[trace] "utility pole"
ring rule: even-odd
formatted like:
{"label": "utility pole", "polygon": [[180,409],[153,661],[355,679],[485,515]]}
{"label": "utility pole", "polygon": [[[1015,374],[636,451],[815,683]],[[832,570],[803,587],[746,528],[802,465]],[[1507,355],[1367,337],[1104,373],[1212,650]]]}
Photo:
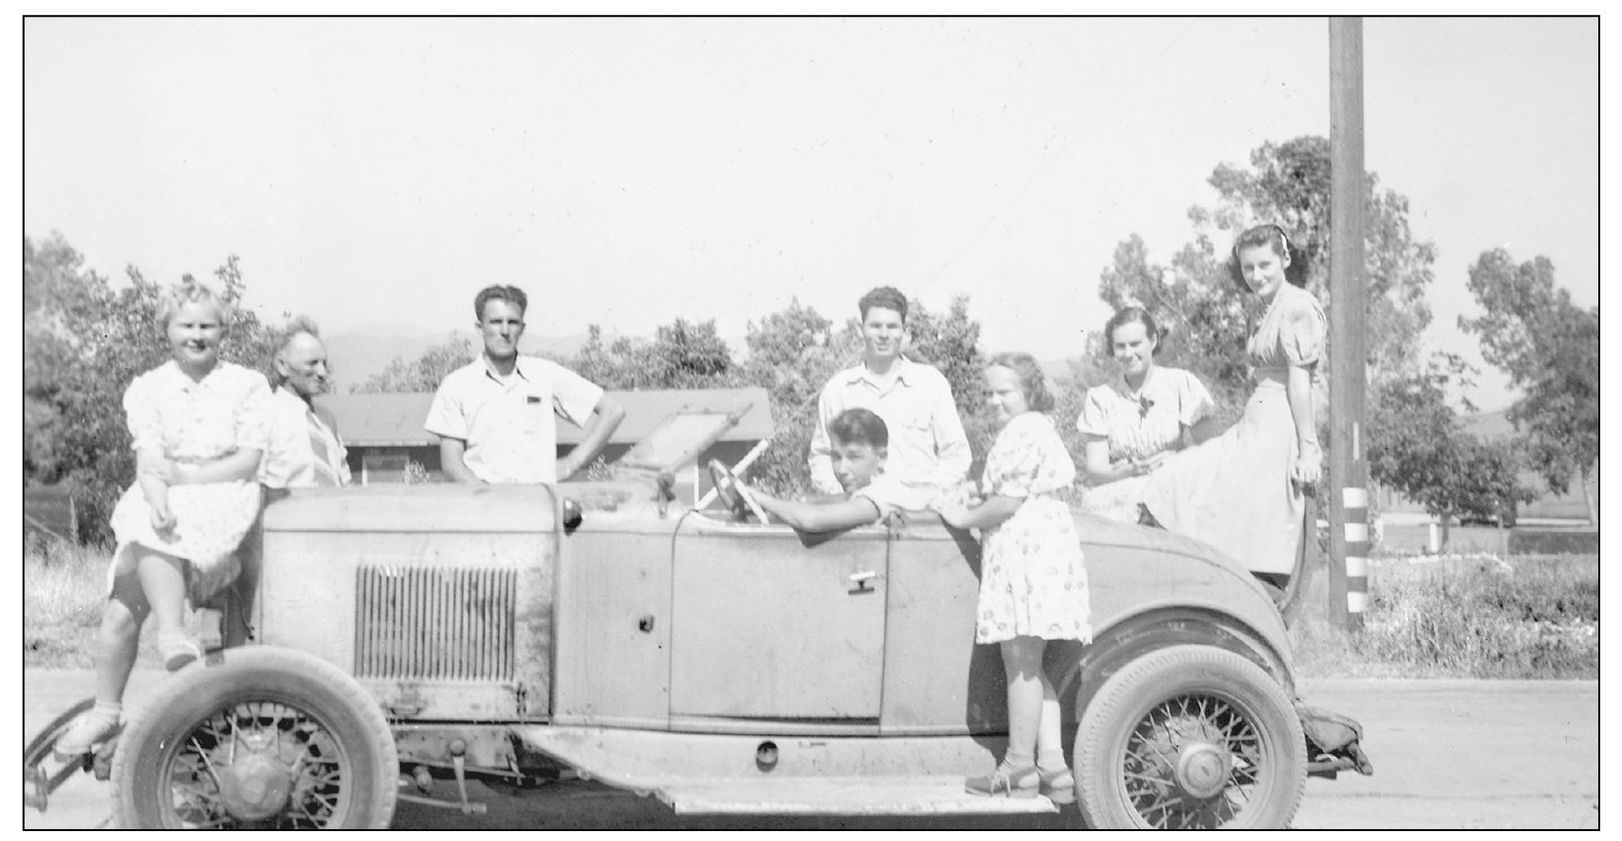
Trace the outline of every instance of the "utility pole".
{"label": "utility pole", "polygon": [[1329,579],[1329,617],[1348,630],[1361,629],[1367,598],[1368,567],[1367,478],[1363,436],[1365,412],[1365,325],[1366,291],[1364,253],[1364,145],[1361,18],[1336,17],[1329,20],[1331,136],[1330,256],[1329,503],[1330,546]]}

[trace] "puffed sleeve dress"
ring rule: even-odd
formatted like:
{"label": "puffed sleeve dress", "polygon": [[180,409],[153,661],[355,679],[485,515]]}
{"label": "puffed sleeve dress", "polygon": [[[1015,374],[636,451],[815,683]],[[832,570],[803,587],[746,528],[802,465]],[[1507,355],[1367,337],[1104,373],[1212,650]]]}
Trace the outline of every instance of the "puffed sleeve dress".
{"label": "puffed sleeve dress", "polygon": [[1055,494],[1075,481],[1075,465],[1048,415],[1028,410],[1013,417],[1000,432],[988,454],[982,480],[982,494],[1016,497],[1024,500],[1014,515],[997,526],[983,531],[983,555],[976,633],[977,643],[1001,642],[1019,636],[1091,641],[1088,581],[1079,540],[1069,506]]}
{"label": "puffed sleeve dress", "polygon": [[[172,361],[136,377],[124,395],[124,408],[136,451],[159,447],[169,459],[183,463],[203,463],[243,449],[265,450],[271,393],[263,374],[222,360],[200,381],[193,381]],[[158,534],[151,525],[151,509],[137,481],[123,494],[110,517],[117,544],[109,574],[109,587],[120,572],[132,568],[142,547],[184,559],[190,565],[189,594],[194,602],[203,600],[230,583],[240,569],[235,551],[256,518],[260,507],[260,485],[252,478],[238,481],[170,486],[167,499],[176,524],[171,533]]]}
{"label": "puffed sleeve dress", "polygon": [[1287,399],[1286,384],[1289,367],[1304,367],[1315,373],[1325,342],[1327,323],[1321,306],[1309,292],[1287,283],[1281,286],[1246,346],[1257,384],[1239,422],[1219,437],[1179,453],[1148,477],[1142,502],[1165,529],[1190,536],[1218,548],[1257,573],[1287,574],[1293,571],[1301,540],[1304,503],[1301,489],[1290,480],[1290,469],[1300,453],[1295,424]]}
{"label": "puffed sleeve dress", "polygon": [[[1139,390],[1128,385],[1123,377],[1088,390],[1076,427],[1086,438],[1107,440],[1110,461],[1140,459],[1175,450],[1182,438],[1182,426],[1192,426],[1212,412],[1213,401],[1207,389],[1194,374],[1185,370],[1157,366],[1151,369]],[[1082,508],[1115,521],[1138,523],[1138,508],[1148,476],[1129,476],[1104,484],[1087,487]]]}

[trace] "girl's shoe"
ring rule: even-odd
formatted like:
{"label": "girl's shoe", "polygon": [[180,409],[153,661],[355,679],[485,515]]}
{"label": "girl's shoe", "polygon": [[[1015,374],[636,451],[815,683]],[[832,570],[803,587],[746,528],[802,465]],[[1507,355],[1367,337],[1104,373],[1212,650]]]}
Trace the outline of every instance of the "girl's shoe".
{"label": "girl's shoe", "polygon": [[1005,765],[999,765],[990,775],[966,778],[965,787],[966,792],[981,796],[1031,798],[1037,795],[1040,784],[1039,774],[1035,766],[1019,769],[1011,768]]}
{"label": "girl's shoe", "polygon": [[1063,768],[1052,770],[1038,768],[1039,778],[1039,793],[1047,798],[1056,805],[1067,805],[1075,802],[1076,798],[1074,777],[1069,769]]}
{"label": "girl's shoe", "polygon": [[120,725],[120,710],[111,710],[101,707],[94,707],[77,719],[73,726],[55,742],[53,752],[59,761],[70,761],[90,752],[96,745],[106,741],[118,732]]}
{"label": "girl's shoe", "polygon": [[160,657],[167,671],[173,672],[200,658],[202,653],[196,644],[182,631],[161,631],[157,636],[157,645]]}

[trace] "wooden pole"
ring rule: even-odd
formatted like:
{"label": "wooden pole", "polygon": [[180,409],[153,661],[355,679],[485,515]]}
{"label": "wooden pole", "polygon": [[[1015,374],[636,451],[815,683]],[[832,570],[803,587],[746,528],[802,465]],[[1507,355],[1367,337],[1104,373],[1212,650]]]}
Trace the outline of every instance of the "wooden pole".
{"label": "wooden pole", "polygon": [[1331,539],[1329,616],[1349,630],[1360,629],[1367,598],[1368,544],[1366,466],[1364,457],[1365,371],[1364,324],[1367,292],[1364,274],[1364,145],[1361,18],[1330,18],[1331,195],[1330,274],[1329,526]]}

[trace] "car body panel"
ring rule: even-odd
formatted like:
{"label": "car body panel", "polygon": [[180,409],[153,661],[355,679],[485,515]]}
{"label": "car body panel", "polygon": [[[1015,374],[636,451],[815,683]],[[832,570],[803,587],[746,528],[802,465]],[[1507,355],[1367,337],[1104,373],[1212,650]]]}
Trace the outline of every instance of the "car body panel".
{"label": "car body panel", "polygon": [[860,528],[805,546],[786,527],[724,523],[702,516],[686,517],[675,541],[672,605],[671,716],[828,721],[879,719],[883,673],[887,532],[879,527]]}
{"label": "car body panel", "polygon": [[375,695],[390,715],[417,720],[536,720],[546,718],[551,691],[556,499],[548,487],[456,488],[448,486],[381,486],[374,488],[297,491],[267,507],[264,520],[259,608],[262,642],[309,652],[346,670]]}

